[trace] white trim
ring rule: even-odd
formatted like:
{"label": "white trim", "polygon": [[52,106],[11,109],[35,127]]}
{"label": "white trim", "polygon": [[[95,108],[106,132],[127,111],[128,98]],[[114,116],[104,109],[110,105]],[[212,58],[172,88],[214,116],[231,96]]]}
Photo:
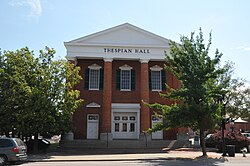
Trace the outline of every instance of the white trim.
{"label": "white trim", "polygon": [[87,67],[90,69],[97,70],[102,68],[102,67],[96,64],[93,64]]}
{"label": "white trim", "polygon": [[[147,45],[131,44],[112,44],[114,43],[110,44],[89,44],[85,43],[87,44],[78,43],[64,42],[64,44],[66,48],[70,46],[81,46],[96,47],[103,47],[101,48],[106,47],[123,47],[127,48],[125,47],[138,48],[153,48],[166,49],[170,49],[170,46],[164,45],[165,46],[161,45],[163,46],[159,45]],[[164,55],[164,52],[163,53]]]}
{"label": "white trim", "polygon": [[140,59],[140,63],[148,63],[150,59]]}
{"label": "white trim", "polygon": [[134,103],[112,103],[111,105],[112,109],[119,109],[117,108],[122,109],[140,109],[141,108],[139,102],[138,104]]}
{"label": "white trim", "polygon": [[[87,114],[87,139],[98,139],[99,135],[99,114]],[[94,124],[97,124],[95,125],[94,126],[97,127],[93,129],[95,129],[95,136],[91,135],[91,132],[88,130],[90,130],[90,126],[93,127],[93,123]],[[97,120],[89,120],[89,116],[96,116],[98,117]]]}
{"label": "white trim", "polygon": [[[162,91],[162,79],[161,70],[163,69],[156,65],[152,68],[153,67],[150,68],[151,76],[151,90],[154,91],[158,91],[156,92]],[[153,83],[152,78],[153,80],[153,76],[152,72],[159,72],[160,76],[159,74],[159,82],[158,82],[160,87],[159,88],[161,89],[154,89],[153,87]]]}
{"label": "white trim", "polygon": [[[141,62],[146,64],[148,60],[164,61],[165,57],[165,52],[170,54],[169,40],[165,38],[145,30],[135,26],[127,23],[117,26],[95,33],[73,40],[63,43],[67,51],[67,57],[73,57],[99,59],[124,59],[135,60],[144,59],[148,59]],[[127,49],[131,49],[136,50],[134,49],[150,50],[146,53],[135,53],[134,51],[130,53],[112,52],[104,52],[103,48],[109,48],[107,47],[116,48]],[[118,33],[120,32],[123,37],[119,39],[110,40],[109,37],[112,37],[113,34],[117,36],[116,32]],[[134,36],[136,40],[132,40],[132,43],[128,35],[130,35],[130,31],[133,36],[133,34],[138,34],[138,36]],[[141,36],[146,38],[145,40],[141,40]],[[125,32],[129,32],[128,34]]]}
{"label": "white trim", "polygon": [[136,121],[135,125],[136,123],[137,134],[136,139],[139,139],[140,131],[140,122],[141,124],[140,117],[140,108],[141,108],[139,103],[112,103],[111,106],[112,110],[111,117],[111,129],[112,133],[114,130],[114,126],[115,128],[113,121],[114,117],[114,113],[136,113],[137,117]]}
{"label": "white trim", "polygon": [[92,102],[87,105],[85,106],[88,108],[100,108],[102,106],[94,102]]}
{"label": "white trim", "polygon": [[66,56],[66,59],[70,61],[76,61],[78,59],[76,57]]}
{"label": "white trim", "polygon": [[119,69],[124,70],[130,70],[134,69],[130,66],[126,64],[120,67],[119,68]]}
{"label": "white trim", "polygon": [[113,60],[113,58],[104,58],[104,60],[103,58],[104,62],[112,62]]}
{"label": "white trim", "polygon": [[164,69],[157,65],[150,67],[150,70],[153,71],[160,71]]}

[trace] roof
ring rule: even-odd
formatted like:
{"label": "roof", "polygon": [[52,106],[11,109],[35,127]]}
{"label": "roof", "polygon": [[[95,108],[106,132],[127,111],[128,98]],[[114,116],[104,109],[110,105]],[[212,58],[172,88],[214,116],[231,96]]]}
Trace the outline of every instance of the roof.
{"label": "roof", "polygon": [[[109,45],[109,44],[113,46],[117,45],[130,46],[140,45],[157,46],[168,47],[169,40],[165,38],[145,30],[133,25],[128,23],[125,23],[120,25],[98,32],[82,37],[69,41],[70,42],[65,42],[65,46],[68,45]],[[139,41],[138,43],[138,39],[140,39]]]}
{"label": "roof", "polygon": [[241,119],[241,117],[240,117],[233,122],[235,123],[249,123],[246,121]]}

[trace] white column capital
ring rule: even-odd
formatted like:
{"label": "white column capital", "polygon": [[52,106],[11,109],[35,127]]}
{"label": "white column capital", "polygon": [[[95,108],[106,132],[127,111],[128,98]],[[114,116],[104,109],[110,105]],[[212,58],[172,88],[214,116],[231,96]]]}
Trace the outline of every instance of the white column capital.
{"label": "white column capital", "polygon": [[104,58],[104,62],[112,62],[113,60],[113,58]]}
{"label": "white column capital", "polygon": [[140,59],[140,63],[148,63],[150,59]]}
{"label": "white column capital", "polygon": [[73,64],[76,65],[77,65],[77,58],[75,57],[66,57],[67,60],[75,63]]}

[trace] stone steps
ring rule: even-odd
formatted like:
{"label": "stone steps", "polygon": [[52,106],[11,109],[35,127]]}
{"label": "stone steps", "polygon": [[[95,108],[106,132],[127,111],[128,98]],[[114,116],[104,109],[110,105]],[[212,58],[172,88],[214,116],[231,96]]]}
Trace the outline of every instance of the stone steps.
{"label": "stone steps", "polygon": [[173,149],[185,147],[189,147],[190,145],[189,141],[175,140],[151,140],[146,142],[145,140],[111,140],[107,142],[108,141],[98,140],[75,140],[69,141],[64,140],[60,141],[60,147],[71,148],[123,148],[127,149],[140,148],[168,148]]}

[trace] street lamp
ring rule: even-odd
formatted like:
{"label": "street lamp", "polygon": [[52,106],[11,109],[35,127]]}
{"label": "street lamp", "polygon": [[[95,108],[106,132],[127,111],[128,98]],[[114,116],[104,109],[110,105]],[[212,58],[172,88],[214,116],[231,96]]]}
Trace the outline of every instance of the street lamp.
{"label": "street lamp", "polygon": [[222,152],[223,152],[222,156],[227,156],[226,153],[225,144],[224,131],[226,122],[224,121],[226,120],[225,117],[226,113],[225,112],[226,103],[223,102],[224,98],[223,96],[220,96],[218,100],[220,104],[224,104],[223,105],[221,112],[221,119],[222,117],[221,126],[222,140]]}

